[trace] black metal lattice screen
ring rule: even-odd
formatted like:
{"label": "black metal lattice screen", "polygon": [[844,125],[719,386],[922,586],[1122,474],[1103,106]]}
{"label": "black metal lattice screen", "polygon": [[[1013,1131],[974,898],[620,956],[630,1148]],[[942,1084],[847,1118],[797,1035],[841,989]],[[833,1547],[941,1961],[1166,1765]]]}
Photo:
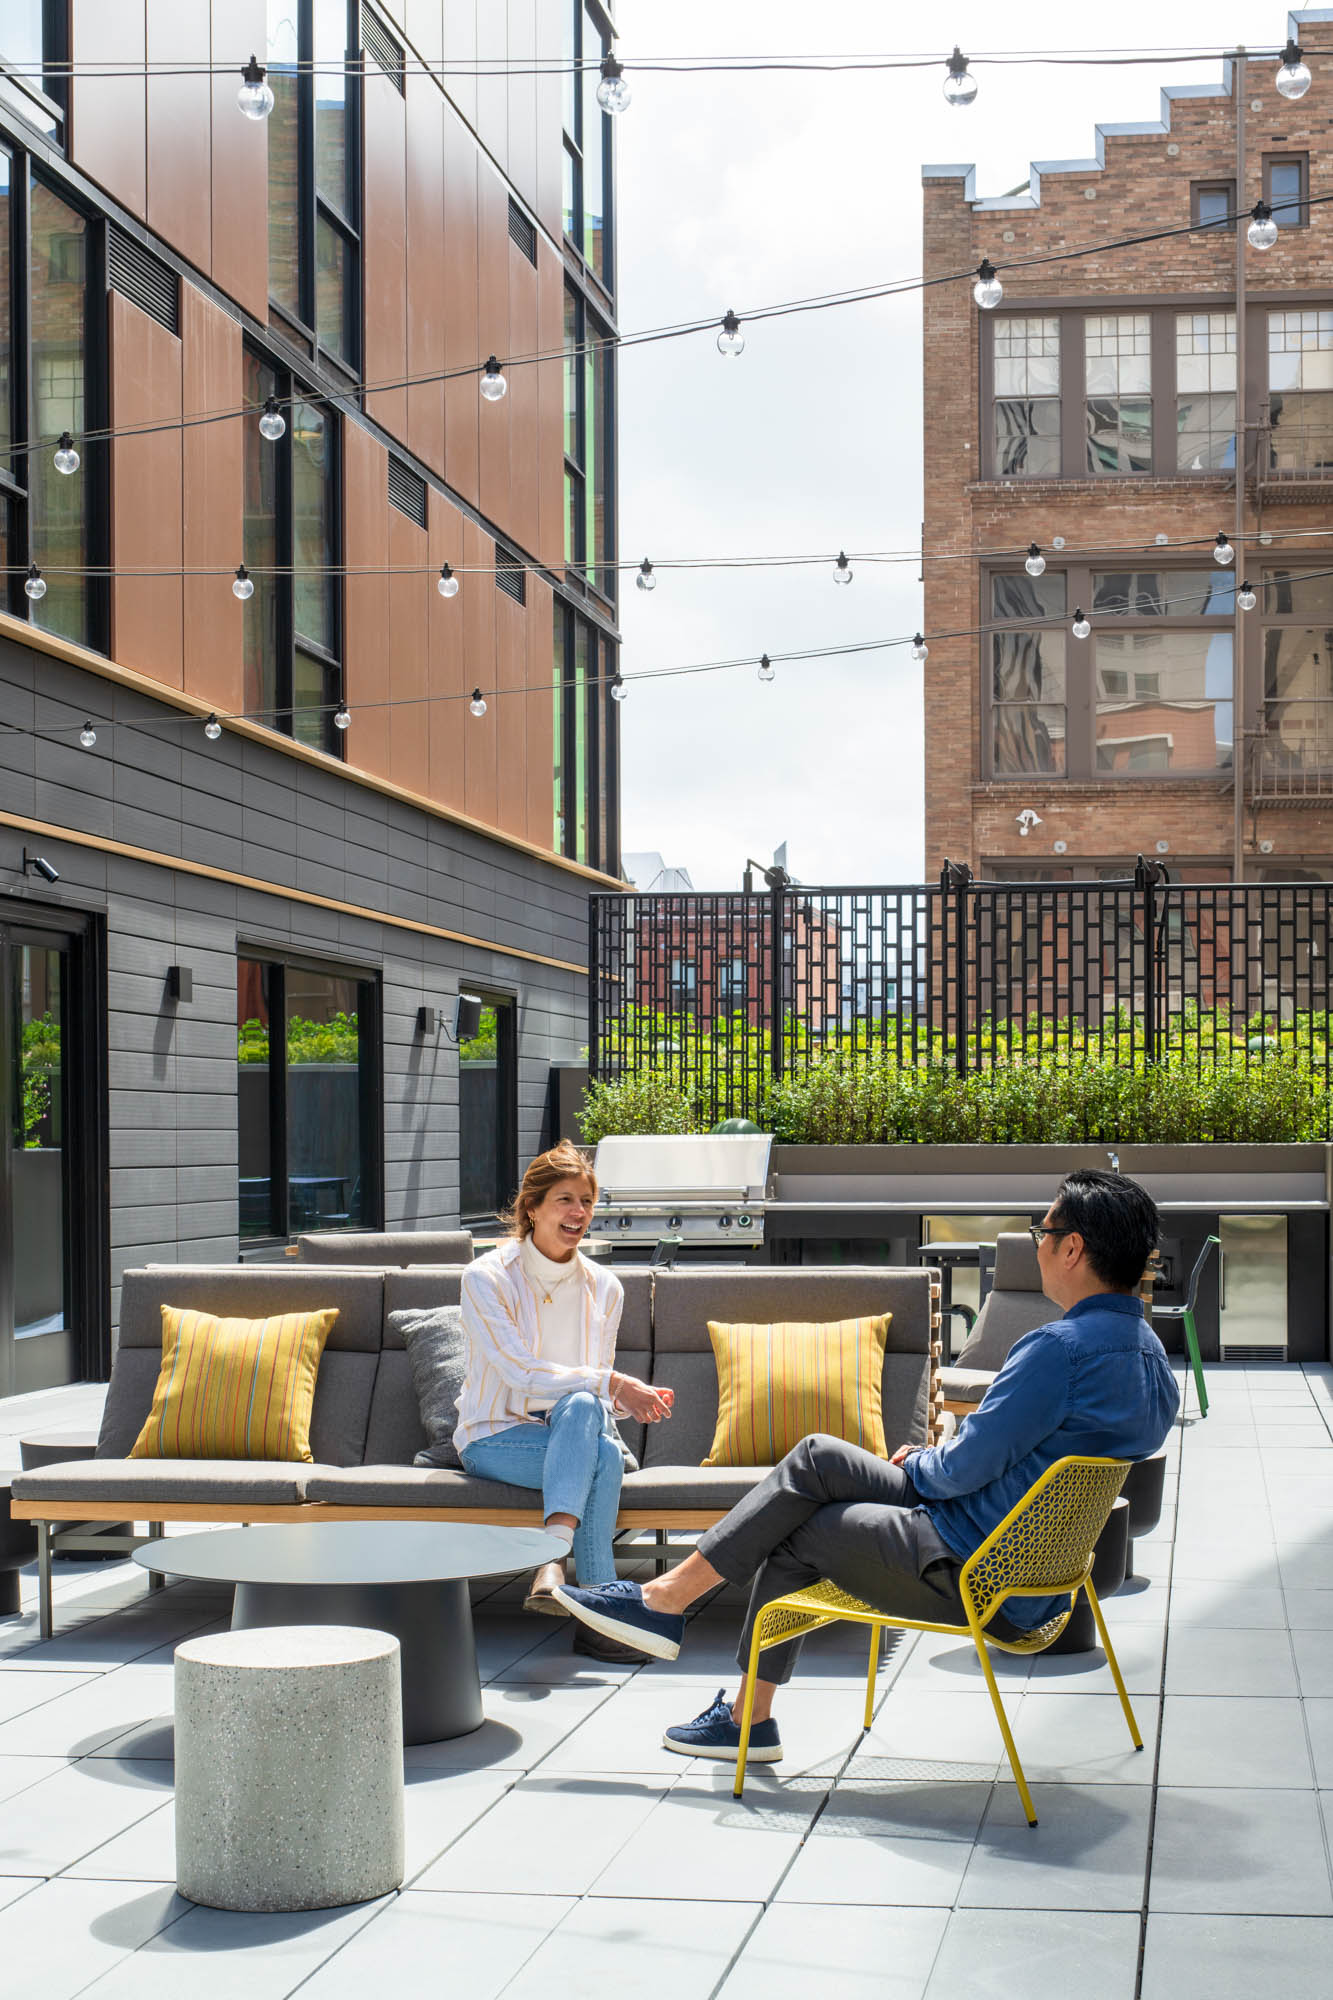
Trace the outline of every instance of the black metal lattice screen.
{"label": "black metal lattice screen", "polygon": [[807,1068],[831,1055],[881,1057],[901,1066],[946,1065],[964,1074],[1021,1058],[1055,1068],[1091,1059],[1128,1063],[1169,1059],[1190,1069],[1259,1064],[1274,1048],[1308,1066],[1312,1088],[1328,1091],[1333,884],[1198,885],[1155,882],[1150,867],[1128,881],[1048,884],[954,882],[878,888],[784,886],[758,893],[593,895],[590,915],[589,1062],[594,1079],[650,1070],[695,1092],[704,1117],[759,1116],[771,1081]]}

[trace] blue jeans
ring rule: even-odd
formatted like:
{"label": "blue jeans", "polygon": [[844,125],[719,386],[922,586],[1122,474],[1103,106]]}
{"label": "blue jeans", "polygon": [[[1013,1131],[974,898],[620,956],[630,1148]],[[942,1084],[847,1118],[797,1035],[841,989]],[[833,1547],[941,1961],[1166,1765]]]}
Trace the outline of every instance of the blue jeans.
{"label": "blue jeans", "polygon": [[624,1462],[610,1416],[598,1398],[588,1392],[572,1392],[553,1405],[544,1421],[526,1422],[471,1442],[459,1454],[467,1474],[541,1490],[545,1518],[561,1512],[578,1520],[572,1543],[579,1585],[589,1588],[616,1580],[612,1538],[617,1515]]}

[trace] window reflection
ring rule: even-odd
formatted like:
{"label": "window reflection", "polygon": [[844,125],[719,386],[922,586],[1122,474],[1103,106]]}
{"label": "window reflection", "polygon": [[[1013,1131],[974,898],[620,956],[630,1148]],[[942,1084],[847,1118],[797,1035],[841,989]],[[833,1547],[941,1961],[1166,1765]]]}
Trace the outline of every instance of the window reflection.
{"label": "window reflection", "polygon": [[300,0],[270,0],[268,19],[267,70],[276,103],[267,121],[269,294],[292,318],[301,318],[299,247],[300,192],[299,155],[299,87],[296,67],[299,51],[297,11]]}
{"label": "window reflection", "polygon": [[1232,760],[1233,645],[1231,632],[1167,631],[1102,633],[1095,638],[1096,770],[1104,775],[1159,771],[1205,772],[1230,768]]}
{"label": "window reflection", "polygon": [[1065,640],[1064,632],[1008,630],[992,634],[992,705],[993,766],[996,774],[1063,773],[1066,767]]}
{"label": "window reflection", "polygon": [[[30,194],[30,278],[32,431],[37,437],[55,437],[66,428],[77,434],[85,429],[86,308],[86,221],[35,178]],[[27,454],[31,557],[46,575],[47,594],[31,608],[34,622],[71,640],[89,643],[88,591],[82,571],[87,567],[86,479],[61,477],[55,470],[49,450]]]}

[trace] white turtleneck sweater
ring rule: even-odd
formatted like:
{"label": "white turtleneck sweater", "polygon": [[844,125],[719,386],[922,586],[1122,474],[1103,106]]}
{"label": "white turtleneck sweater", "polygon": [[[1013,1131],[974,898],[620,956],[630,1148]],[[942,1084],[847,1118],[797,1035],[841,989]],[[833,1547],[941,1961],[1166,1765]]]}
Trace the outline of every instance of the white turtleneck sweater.
{"label": "white turtleneck sweater", "polygon": [[530,1236],[523,1240],[520,1255],[521,1270],[534,1293],[542,1359],[576,1370],[583,1365],[582,1331],[583,1301],[578,1252],[565,1263],[553,1261],[538,1250]]}

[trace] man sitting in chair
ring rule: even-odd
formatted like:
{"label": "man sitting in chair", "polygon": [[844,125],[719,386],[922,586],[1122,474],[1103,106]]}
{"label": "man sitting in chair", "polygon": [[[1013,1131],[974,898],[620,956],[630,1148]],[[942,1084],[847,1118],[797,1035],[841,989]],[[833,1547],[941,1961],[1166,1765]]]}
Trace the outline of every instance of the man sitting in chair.
{"label": "man sitting in chair", "polygon": [[[1080,1169],[1067,1176],[1034,1236],[1043,1288],[1063,1315],[1019,1339],[977,1412],[966,1417],[953,1440],[936,1447],[903,1445],[886,1461],[830,1435],[807,1436],[724,1519],[701,1535],[695,1552],[658,1579],[555,1592],[573,1615],[595,1630],[665,1660],[679,1654],[688,1607],[718,1584],[754,1581],[737,1659],[745,1674],[754,1621],[765,1604],[823,1578],[879,1610],[920,1621],[967,1622],[958,1582],[963,1565],[1052,1463],[1071,1455],[1138,1460],[1161,1448],[1178,1410],[1178,1391],[1165,1351],[1146,1320],[1136,1290],[1160,1230],[1156,1205],[1138,1184],[1118,1174]],[[737,1760],[744,1686],[730,1704],[723,1694],[693,1722],[668,1728],[663,1745],[684,1755]],[[801,1640],[774,1645],[763,1657],[769,1678],[757,1680],[749,1757],[775,1763],[783,1754],[771,1707],[776,1689],[790,1677]],[[987,1626],[1000,1639],[1019,1637],[1058,1613],[1062,1600],[1016,1599]]]}

